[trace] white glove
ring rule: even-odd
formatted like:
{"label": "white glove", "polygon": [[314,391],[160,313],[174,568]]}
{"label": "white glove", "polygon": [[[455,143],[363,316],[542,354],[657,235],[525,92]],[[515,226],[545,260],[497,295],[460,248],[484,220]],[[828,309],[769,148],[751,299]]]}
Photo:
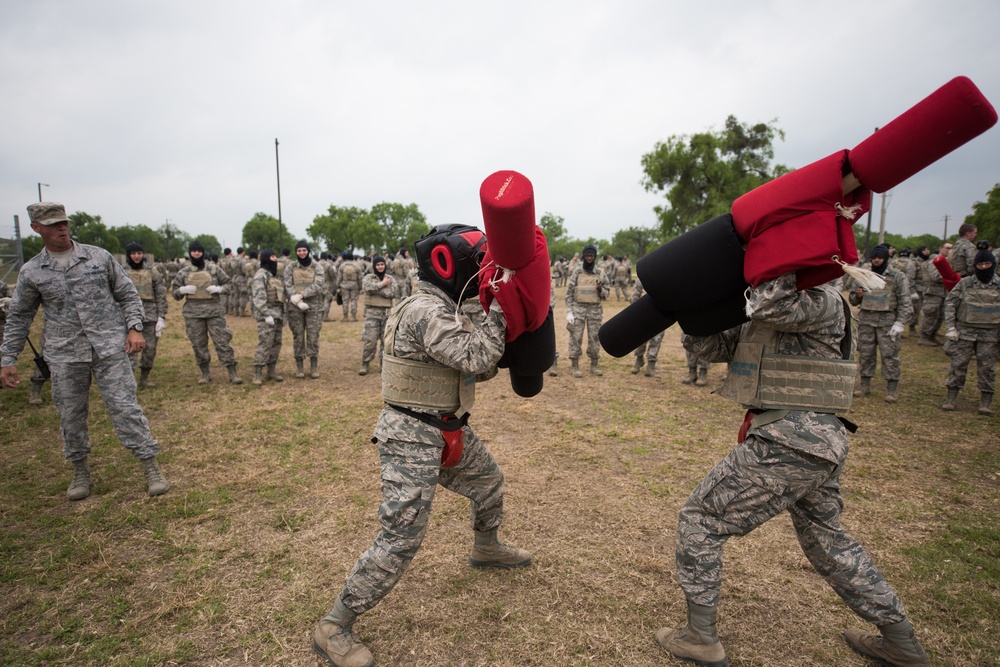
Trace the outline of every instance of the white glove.
{"label": "white glove", "polygon": [[572,325],[575,321],[575,317],[572,311],[567,311],[566,318],[568,324]]}
{"label": "white glove", "polygon": [[959,341],[959,332],[954,328],[949,328],[946,332],[945,337],[950,341]]}
{"label": "white glove", "polygon": [[494,298],[489,307],[489,312],[496,312],[503,313],[501,305],[498,299]]}
{"label": "white glove", "polygon": [[206,291],[211,294],[218,294],[222,292],[223,288],[217,285],[210,285],[206,287]]}
{"label": "white glove", "polygon": [[296,293],[291,296],[290,301],[293,305],[298,305],[302,299],[302,295],[297,293]]}
{"label": "white glove", "polygon": [[197,291],[197,286],[188,284],[190,285],[184,285],[178,288],[178,293],[185,295],[194,295]]}
{"label": "white glove", "polygon": [[159,338],[165,328],[165,321],[163,317],[159,317],[156,322],[154,330],[155,337]]}
{"label": "white glove", "polygon": [[274,317],[269,315],[265,317],[265,323],[270,326],[273,326],[275,323]]}
{"label": "white glove", "polygon": [[920,298],[918,293],[914,292],[913,291],[910,295],[910,299],[913,301],[917,301]]}
{"label": "white glove", "polygon": [[896,340],[904,330],[904,325],[900,322],[896,321],[892,326],[889,331],[889,335],[891,339]]}
{"label": "white glove", "polygon": [[0,298],[0,311],[4,312],[4,313],[8,312],[11,301],[11,297]]}
{"label": "white glove", "polygon": [[300,300],[296,302],[293,299],[293,302],[300,310],[305,311],[309,310],[310,308],[309,304],[307,302]]}

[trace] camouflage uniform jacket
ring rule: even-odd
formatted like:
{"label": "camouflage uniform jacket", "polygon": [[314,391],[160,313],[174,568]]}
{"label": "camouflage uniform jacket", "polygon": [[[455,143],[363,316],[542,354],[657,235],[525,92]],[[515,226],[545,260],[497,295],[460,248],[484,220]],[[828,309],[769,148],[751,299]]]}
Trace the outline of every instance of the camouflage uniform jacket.
{"label": "camouflage uniform jacket", "polygon": [[374,273],[366,274],[362,280],[362,290],[367,297],[368,295],[377,296],[391,300],[400,297],[400,286],[397,280],[387,271],[384,275],[390,279],[390,285],[384,286],[381,279]]}
{"label": "camouflage uniform jacket", "polygon": [[[456,315],[456,303],[439,288],[422,281],[412,297],[398,306],[404,308],[395,334],[392,356],[427,363],[438,363],[461,372],[474,374],[479,382],[497,375],[496,365],[503,354],[506,323],[501,311],[493,311],[486,313],[481,325],[477,326],[464,314]],[[375,436],[381,440],[392,439],[441,446],[441,431],[411,417],[401,418],[401,413],[385,409],[375,428]]]}
{"label": "camouflage uniform jacket", "polygon": [[307,267],[302,267],[297,259],[289,262],[285,267],[282,275],[287,298],[291,298],[297,292],[294,275],[296,269],[312,272],[312,282],[301,290],[302,299],[308,302],[314,302],[318,299],[322,299],[324,295],[325,269],[318,261],[313,259]]}
{"label": "camouflage uniform jacket", "polygon": [[972,275],[975,271],[975,264],[974,259],[977,252],[976,245],[967,238],[961,236],[954,244],[948,255],[948,260],[954,270],[963,277]]}
{"label": "camouflage uniform jacket", "polygon": [[924,279],[924,291],[925,295],[937,296],[946,297],[946,292],[941,274],[931,260],[938,255],[933,255],[923,262]]}
{"label": "camouflage uniform jacket", "polygon": [[[828,284],[802,291],[797,290],[795,273],[791,272],[760,284],[749,292],[749,306],[753,309],[750,322],[715,335],[704,337],[682,336],[684,347],[698,357],[711,362],[731,362],[743,333],[751,327],[768,327],[777,331],[776,351],[780,354],[797,355],[829,359],[843,359],[841,346],[847,332],[848,323],[841,295]],[[748,432],[838,464],[846,455],[848,442],[843,424],[835,415],[809,411],[791,410],[775,410],[764,414],[778,418],[752,427]]]}
{"label": "camouflage uniform jacket", "polygon": [[267,269],[259,268],[252,278],[249,286],[251,296],[252,312],[257,320],[263,320],[270,316],[277,320],[284,320],[284,301],[279,301],[276,286],[273,300],[268,298],[268,289],[271,285],[272,275]]}
{"label": "camouflage uniform jacket", "polygon": [[892,268],[886,268],[882,275],[886,283],[886,289],[892,291],[896,301],[895,309],[884,311],[866,309],[864,302],[865,296],[857,296],[853,289],[849,294],[849,300],[852,305],[861,307],[858,314],[858,323],[875,327],[891,326],[894,322],[908,323],[913,314],[913,307],[910,297],[910,287],[904,273]]}
{"label": "camouflage uniform jacket", "polygon": [[[184,299],[185,301],[182,311],[183,317],[200,318],[225,317],[225,311],[219,294],[212,294],[210,299],[186,299],[184,294],[178,292],[178,288],[188,284],[188,277],[196,269],[189,263],[179,270],[173,282],[173,297],[178,301]],[[204,269],[212,275],[212,284],[222,287],[222,293],[230,293],[229,284],[231,280],[227,273],[213,263],[206,260]]]}
{"label": "camouflage uniform jacket", "polygon": [[[582,262],[572,273],[567,284],[567,288],[565,300],[568,310],[577,305],[576,296],[576,289],[580,275],[584,271]],[[594,271],[597,275],[598,290],[601,302],[608,299],[610,295],[610,283],[605,272],[595,265]],[[596,305],[594,304],[579,304],[582,305]]]}
{"label": "camouflage uniform jacket", "polygon": [[[168,311],[168,303],[166,297],[166,281],[160,271],[155,268],[151,268],[148,264],[144,264],[142,269],[138,272],[147,272],[150,276],[153,299],[142,299],[142,303],[144,311],[143,322],[154,322],[159,318],[165,318]],[[128,268],[125,273],[131,278],[132,269]]]}
{"label": "camouflage uniform jacket", "polygon": [[1000,291],[1000,276],[994,275],[989,283],[983,283],[974,275],[963,278],[948,294],[945,301],[945,323],[946,329],[958,329],[961,340],[988,342],[1000,342],[1000,327],[976,327],[958,322],[958,309],[968,292],[974,290],[995,290]]}
{"label": "camouflage uniform jacket", "polygon": [[135,287],[121,266],[110,253],[98,247],[72,242],[76,255],[66,271],[55,267],[46,248],[22,266],[9,310],[5,336],[0,352],[3,366],[13,365],[24,346],[32,322],[39,306],[44,305],[44,325],[42,336],[45,341],[44,357],[51,363],[91,362],[95,356],[100,359],[124,351],[127,329],[142,323],[143,306]]}
{"label": "camouflage uniform jacket", "polygon": [[[341,287],[349,289],[356,289],[360,290],[362,277],[364,269],[360,262],[353,260],[344,260],[338,268],[338,282]],[[345,276],[345,271],[352,274],[349,276]],[[350,271],[346,267],[351,267]]]}

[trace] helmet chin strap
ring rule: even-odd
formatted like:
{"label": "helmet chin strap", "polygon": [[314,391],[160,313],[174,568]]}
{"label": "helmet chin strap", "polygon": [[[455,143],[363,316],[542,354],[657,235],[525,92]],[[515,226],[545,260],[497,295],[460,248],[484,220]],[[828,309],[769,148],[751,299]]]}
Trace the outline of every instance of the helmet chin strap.
{"label": "helmet chin strap", "polygon": [[476,273],[471,276],[466,282],[459,294],[459,298],[456,302],[455,317],[456,323],[460,323],[460,309],[464,296],[464,294],[470,283],[480,275],[485,269],[494,264],[492,260],[484,266],[480,266]]}

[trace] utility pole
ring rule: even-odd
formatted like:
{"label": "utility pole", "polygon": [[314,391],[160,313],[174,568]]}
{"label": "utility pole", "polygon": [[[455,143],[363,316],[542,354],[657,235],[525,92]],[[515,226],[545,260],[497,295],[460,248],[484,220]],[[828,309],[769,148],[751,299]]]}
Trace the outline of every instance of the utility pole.
{"label": "utility pole", "polygon": [[278,235],[278,248],[277,252],[280,254],[283,251],[282,244],[283,235],[282,230],[282,216],[281,209],[280,186],[280,167],[278,149],[279,143],[276,137],[275,142],[276,170],[277,184],[278,215],[279,226]]}
{"label": "utility pole", "polygon": [[944,217],[944,232],[942,240],[943,244],[947,242],[948,232],[948,217],[947,213]]}
{"label": "utility pole", "polygon": [[879,239],[879,244],[884,243],[885,225],[886,210],[887,206],[886,201],[886,193],[882,193],[881,196],[880,219]]}
{"label": "utility pole", "polygon": [[45,184],[40,182],[37,183],[38,187],[38,201],[41,202],[43,201],[41,188],[44,186],[45,187],[49,187],[49,184]]}

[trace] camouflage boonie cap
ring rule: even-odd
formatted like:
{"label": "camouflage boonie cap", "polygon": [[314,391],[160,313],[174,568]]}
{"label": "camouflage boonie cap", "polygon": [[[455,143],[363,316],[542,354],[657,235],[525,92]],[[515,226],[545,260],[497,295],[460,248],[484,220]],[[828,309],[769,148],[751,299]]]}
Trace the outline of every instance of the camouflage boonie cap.
{"label": "camouflage boonie cap", "polygon": [[30,222],[45,225],[50,225],[62,222],[72,222],[66,215],[65,207],[61,204],[50,202],[39,202],[27,206],[27,210],[30,218]]}

